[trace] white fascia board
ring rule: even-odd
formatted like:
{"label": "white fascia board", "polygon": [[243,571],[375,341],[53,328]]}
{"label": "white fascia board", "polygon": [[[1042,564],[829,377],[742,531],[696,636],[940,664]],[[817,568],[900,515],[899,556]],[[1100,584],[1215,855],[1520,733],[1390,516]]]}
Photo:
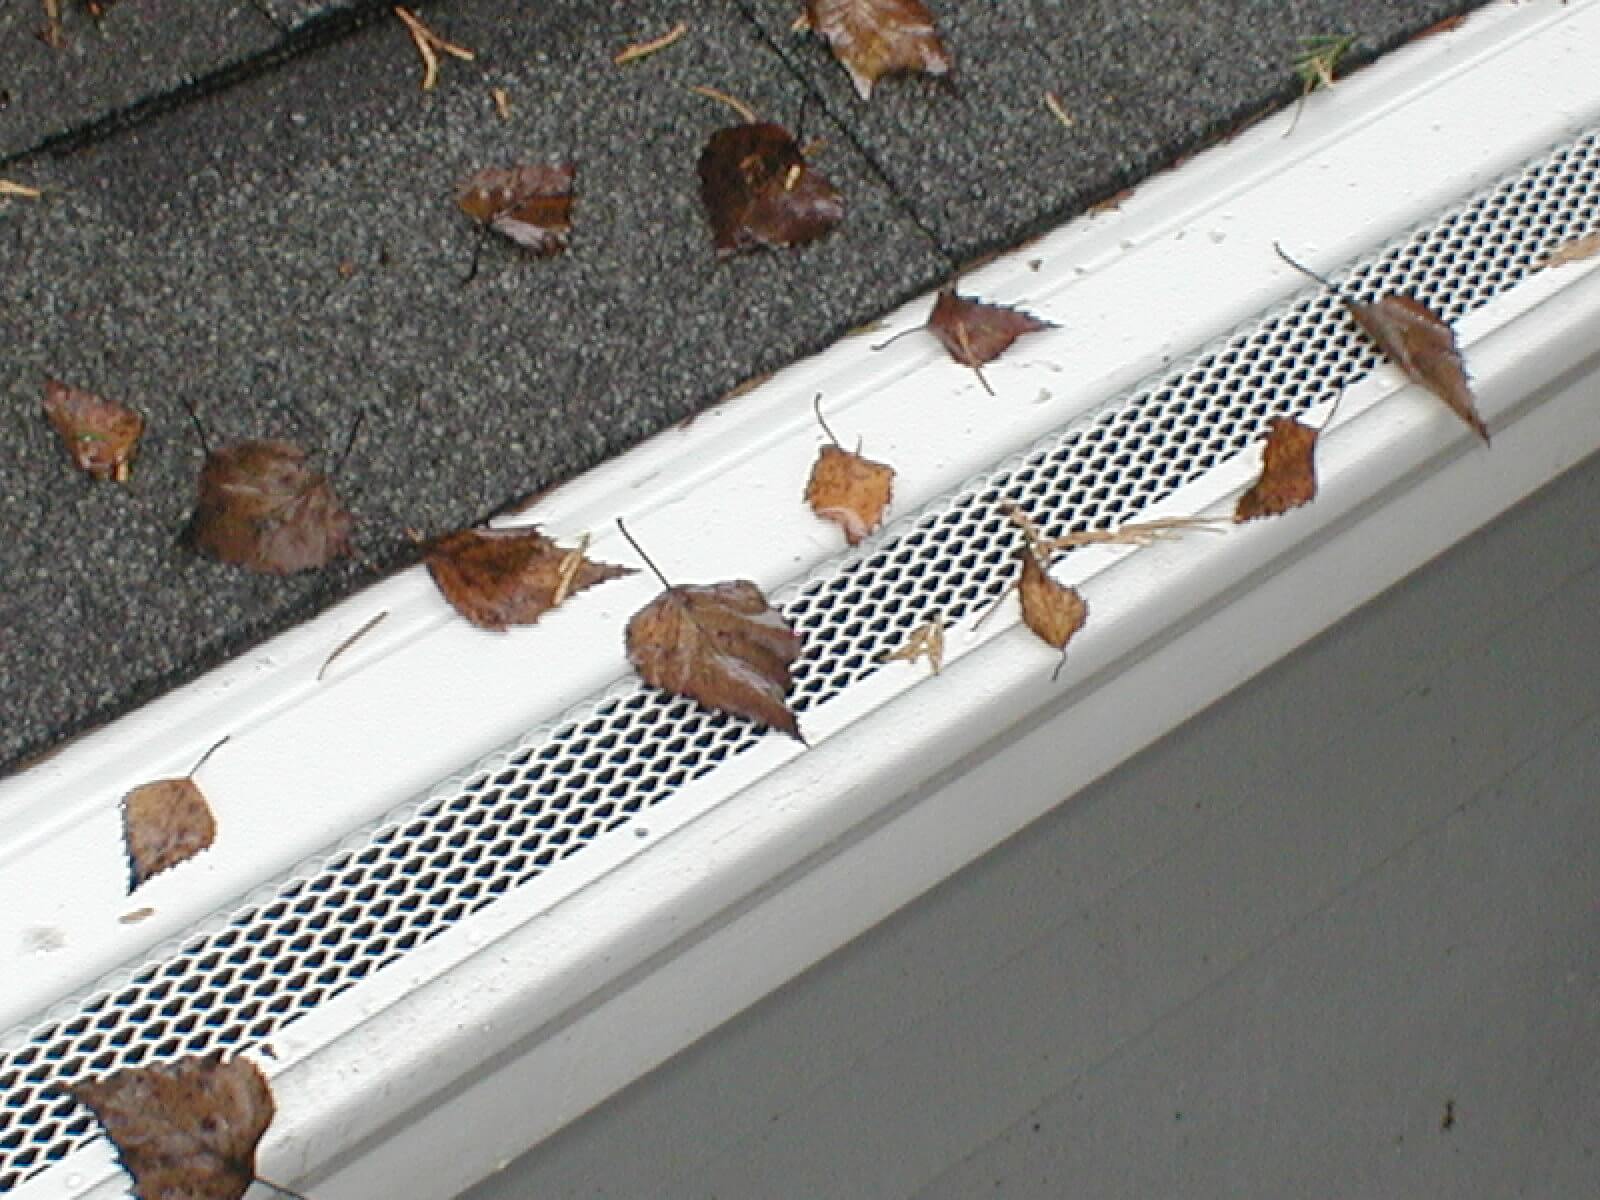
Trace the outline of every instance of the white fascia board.
{"label": "white fascia board", "polygon": [[[582,854],[584,878],[560,903],[531,912],[509,896],[284,1030],[268,1063],[280,1109],[263,1151],[263,1171],[333,1196],[444,1196],[468,1185],[866,928],[1600,445],[1591,372],[1600,285],[1585,264],[1542,273],[1464,321],[1459,331],[1496,444],[1485,452],[1448,413],[1385,368],[1351,390],[1319,459],[1323,493],[1310,509],[1213,539],[1070,556],[1094,614],[1059,684],[1050,684],[1050,659],[1006,610],[980,630],[953,630],[945,674],[907,687],[907,672],[883,671],[807,716],[808,752],[774,737],[651,812],[648,839]],[[989,370],[998,400],[920,337],[865,355],[857,338],[548,496],[527,516],[563,538],[591,530],[595,557],[632,562],[610,523],[617,514],[686,583],[744,574],[774,589],[838,554],[838,534],[806,513],[797,496],[819,442],[809,403],[822,390],[833,427],[899,468],[894,512],[910,512],[1305,285],[1270,253],[1276,239],[1320,269],[1363,253],[1600,117],[1600,78],[1592,68],[1600,2],[1495,7],[1311,98],[1291,139],[1285,113],[1141,188],[1117,213],[1079,221],[966,279],[964,289],[1032,309],[1064,327],[1026,340]],[[655,589],[645,577],[611,584],[530,630],[492,638],[453,619],[420,569],[392,579],[0,786],[0,863],[18,903],[0,915],[0,954],[42,927],[61,932],[65,949],[29,960],[23,985],[0,998],[0,1026],[28,1017],[185,931],[491,749],[622,677],[620,625]],[[143,780],[181,773],[221,733],[234,738],[202,776],[226,836],[188,871],[155,880],[131,900],[122,895],[116,800]],[[79,1195],[73,1176],[112,1196],[125,1186],[101,1143],[21,1187],[21,1197]],[[1167,500],[1165,513],[1223,512],[1252,469],[1240,460]],[[330,650],[378,610],[390,616],[316,681]],[[926,300],[892,317],[891,328],[923,320]],[[134,926],[116,918],[141,904],[157,912]],[[66,885],[46,867],[78,863]]]}

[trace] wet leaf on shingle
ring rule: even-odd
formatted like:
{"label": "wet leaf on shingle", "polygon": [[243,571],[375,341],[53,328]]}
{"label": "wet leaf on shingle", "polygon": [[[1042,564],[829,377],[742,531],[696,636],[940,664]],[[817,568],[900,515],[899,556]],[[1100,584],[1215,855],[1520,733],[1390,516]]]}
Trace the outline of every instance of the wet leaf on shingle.
{"label": "wet leaf on shingle", "polygon": [[256,1150],[276,1110],[265,1078],[249,1060],[239,1057],[223,1062],[220,1052],[147,1066],[126,1068],[101,1079],[77,1084],[68,1089],[74,1098],[92,1110],[115,1148],[140,1200],[240,1200],[256,1179]]}
{"label": "wet leaf on shingle", "polygon": [[262,573],[283,574],[318,568],[351,550],[350,533],[354,521],[338,499],[327,477],[306,464],[307,454],[293,443],[277,440],[250,440],[210,451],[200,474],[198,503],[185,534],[196,550],[219,560]]}
{"label": "wet leaf on shingle", "polygon": [[563,548],[534,528],[502,529],[463,529],[432,542],[424,557],[429,572],[447,601],[466,619],[482,629],[501,631],[514,624],[533,624],[572,594],[608,580],[634,573],[634,569],[592,561],[585,556],[587,538],[573,549]]}
{"label": "wet leaf on shingle", "polygon": [[44,386],[43,408],[47,417],[60,436],[71,459],[78,468],[97,479],[123,482],[127,480],[144,426],[143,415],[123,403],[70,387],[52,378],[46,378]]}
{"label": "wet leaf on shingle", "polygon": [[456,197],[457,205],[471,218],[539,256],[546,257],[561,253],[569,243],[576,166],[570,163],[517,165],[507,168],[488,168],[474,173],[461,184]]}
{"label": "wet leaf on shingle", "polygon": [[719,258],[758,248],[796,246],[815,240],[831,230],[844,217],[844,203],[838,191],[820,172],[810,166],[794,137],[779,124],[755,121],[721,129],[711,135],[698,162],[702,198],[712,228],[715,250]]}
{"label": "wet leaf on shingle", "polygon": [[846,68],[861,99],[868,100],[877,81],[885,75],[901,72],[921,72],[937,76],[946,75],[954,63],[939,35],[933,15],[921,0],[807,0],[803,24],[827,40],[836,58]]}

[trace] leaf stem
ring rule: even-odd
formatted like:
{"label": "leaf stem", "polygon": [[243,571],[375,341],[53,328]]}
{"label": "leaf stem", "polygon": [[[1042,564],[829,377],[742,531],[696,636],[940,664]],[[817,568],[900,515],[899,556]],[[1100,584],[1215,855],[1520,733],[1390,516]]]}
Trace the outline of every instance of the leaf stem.
{"label": "leaf stem", "polygon": [[700,95],[726,104],[742,116],[747,123],[753,124],[758,123],[759,119],[755,111],[745,102],[718,89],[704,85],[689,85],[688,90]]}
{"label": "leaf stem", "polygon": [[821,407],[822,394],[819,390],[814,397],[814,411],[818,422],[822,429],[832,442],[835,447],[842,449],[842,445],[834,432],[829,426],[823,417]]}
{"label": "leaf stem", "polygon": [[1290,267],[1330,290],[1338,299],[1344,299],[1337,286],[1325,277],[1311,270],[1288,255],[1279,243],[1275,241],[1273,247],[1278,256]]}
{"label": "leaf stem", "polygon": [[179,395],[179,401],[189,416],[197,434],[204,455],[209,459],[211,452],[202,423],[195,409],[186,397]]}
{"label": "leaf stem", "polygon": [[231,734],[225,735],[207,749],[195,763],[185,778],[192,778],[198,771],[223,744],[230,740]]}
{"label": "leaf stem", "polygon": [[618,516],[615,523],[624,537],[666,589],[670,591],[673,586],[667,578],[627,529],[622,518]]}

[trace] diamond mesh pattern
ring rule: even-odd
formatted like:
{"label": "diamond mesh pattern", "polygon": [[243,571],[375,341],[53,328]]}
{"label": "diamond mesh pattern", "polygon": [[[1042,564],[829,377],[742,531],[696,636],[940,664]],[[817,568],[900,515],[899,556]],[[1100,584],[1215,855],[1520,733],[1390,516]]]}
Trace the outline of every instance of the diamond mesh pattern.
{"label": "diamond mesh pattern", "polygon": [[[15,1035],[0,1061],[0,1191],[11,1189],[89,1140],[95,1131],[89,1114],[59,1090],[68,1083],[119,1068],[213,1050],[245,1050],[563,859],[623,829],[632,819],[757,742],[748,726],[630,683],[604,694],[579,716],[533,734],[466,780],[234,912],[227,922],[76,1003],[72,1010]],[[1155,383],[1126,395],[940,502],[902,520],[839,567],[777,598],[805,641],[792,699],[797,712],[812,709],[879,669],[881,658],[934,611],[952,623],[987,603],[1005,586],[1014,534],[998,509],[1006,499],[1022,505],[1049,535],[1117,526],[1261,438],[1270,415],[1304,412],[1373,367],[1378,359],[1333,297],[1308,285],[1303,297],[1237,333]],[[1340,285],[1356,299],[1408,291],[1452,321],[1518,282],[1553,247],[1600,225],[1600,135],[1589,134],[1561,148],[1348,273]]]}

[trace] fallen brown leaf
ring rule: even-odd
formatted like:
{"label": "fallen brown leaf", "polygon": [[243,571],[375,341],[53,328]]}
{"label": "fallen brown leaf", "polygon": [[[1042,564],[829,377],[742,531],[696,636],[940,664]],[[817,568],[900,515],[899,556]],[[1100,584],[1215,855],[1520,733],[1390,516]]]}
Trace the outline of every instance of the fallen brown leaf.
{"label": "fallen brown leaf", "polygon": [[808,481],[805,497],[813,512],[820,518],[834,522],[842,528],[850,545],[857,545],[881,524],[884,512],[891,500],[895,472],[893,468],[844,449],[822,418],[819,393],[815,401],[818,420],[833,444],[821,447]]}
{"label": "fallen brown leaf", "polygon": [[635,572],[630,568],[594,562],[583,556],[586,543],[573,550],[565,549],[533,528],[509,529],[465,529],[435,540],[426,552],[425,561],[431,575],[444,597],[464,618],[483,629],[501,631],[514,624],[534,624],[551,609],[560,605],[570,593]]}
{"label": "fallen brown leaf", "polygon": [[101,1079],[71,1086],[70,1094],[94,1112],[134,1182],[134,1193],[142,1200],[240,1200],[256,1178],[255,1153],[275,1111],[270,1089],[255,1065],[241,1057],[224,1062],[219,1052],[156,1065],[123,1069]]}
{"label": "fallen brown leaf", "polygon": [[997,358],[1021,335],[1056,327],[1052,323],[1015,308],[960,296],[951,287],[940,290],[926,327],[958,363],[973,368],[986,391],[993,393],[981,371],[981,367]]}
{"label": "fallen brown leaf", "polygon": [[199,499],[185,536],[196,549],[218,560],[261,572],[282,574],[317,568],[350,551],[351,519],[323,474],[305,465],[306,453],[293,443],[276,440],[251,440],[209,452],[199,479]]}
{"label": "fallen brown leaf", "polygon": [[635,547],[664,585],[665,591],[629,620],[625,640],[629,660],[645,682],[718,711],[739,715],[804,741],[786,698],[792,681],[789,667],[802,651],[800,641],[782,614],[771,608],[757,584],[744,579],[705,585],[669,585],[635,542]]}
{"label": "fallen brown leaf", "polygon": [[1371,303],[1355,301],[1340,294],[1328,281],[1289,257],[1279,246],[1274,249],[1289,266],[1333,291],[1359,326],[1378,346],[1382,352],[1412,380],[1437,396],[1488,445],[1489,431],[1477,412],[1465,365],[1450,324],[1423,303],[1410,296],[1390,293]]}
{"label": "fallen brown leaf", "polygon": [[1038,555],[1027,545],[1016,551],[1021,567],[1018,589],[1023,620],[1028,628],[1049,645],[1063,652],[1052,678],[1058,674],[1065,661],[1065,650],[1071,639],[1087,623],[1088,604],[1075,588],[1059,583],[1049,576]]}
{"label": "fallen brown leaf", "polygon": [[69,456],[78,468],[97,479],[123,482],[128,479],[144,426],[143,416],[127,405],[67,386],[54,379],[45,378],[43,408],[48,419],[61,437]]}
{"label": "fallen brown leaf", "polygon": [[211,846],[216,830],[213,814],[193,776],[226,738],[208,749],[187,776],[145,783],[127,793],[122,802],[123,834],[130,865],[130,893],[157,874],[183,862]]}
{"label": "fallen brown leaf", "polygon": [[844,204],[836,188],[819,172],[808,165],[794,138],[782,126],[771,123],[748,123],[720,129],[711,135],[698,161],[702,198],[712,227],[715,250],[719,258],[764,246],[781,247],[801,245],[824,235],[844,217]]}
{"label": "fallen brown leaf", "polygon": [[921,0],[807,0],[805,13],[807,28],[826,38],[835,56],[848,72],[861,99],[870,99],[873,87],[882,76],[897,72],[918,71],[937,76],[950,72],[953,62],[941,40],[932,14]]}
{"label": "fallen brown leaf", "polygon": [[571,228],[571,215],[576,168],[574,164],[535,164],[478,170],[460,185],[455,201],[466,215],[541,257],[556,255],[566,248]]}
{"label": "fallen brown leaf", "polygon": [[1302,424],[1289,415],[1270,419],[1263,454],[1263,471],[1257,482],[1239,498],[1233,519],[1240,523],[1259,518],[1278,515],[1308,503],[1316,496],[1317,486],[1314,458],[1316,444],[1322,430]]}

